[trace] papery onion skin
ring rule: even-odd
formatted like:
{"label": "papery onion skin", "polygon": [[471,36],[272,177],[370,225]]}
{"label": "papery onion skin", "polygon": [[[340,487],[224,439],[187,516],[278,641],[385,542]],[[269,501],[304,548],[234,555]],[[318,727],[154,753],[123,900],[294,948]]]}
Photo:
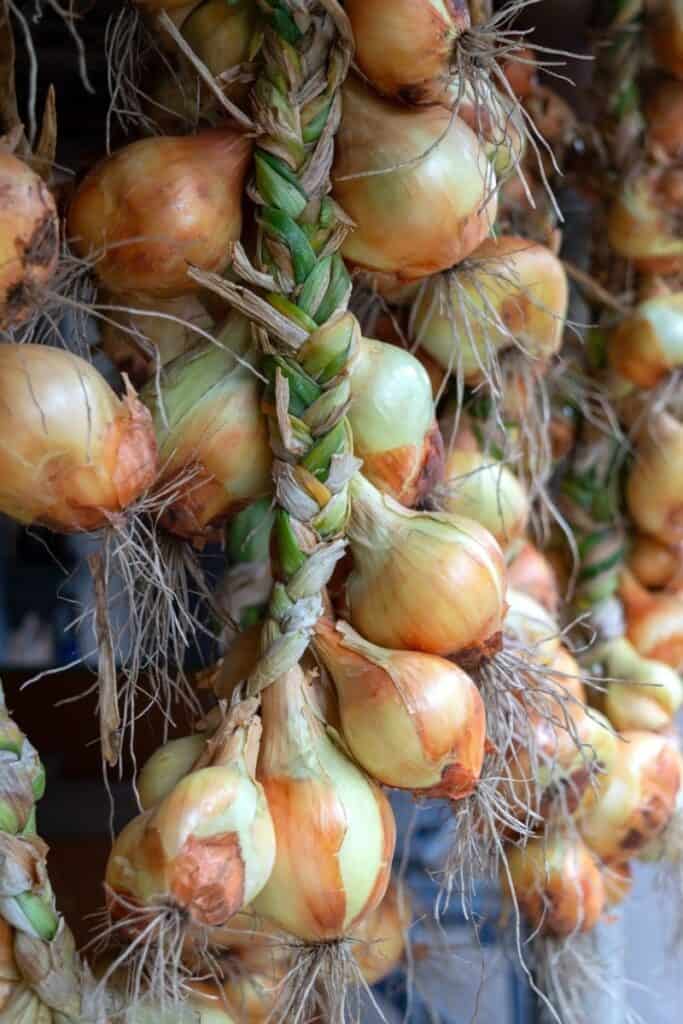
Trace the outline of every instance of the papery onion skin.
{"label": "papery onion skin", "polygon": [[509,585],[533,598],[552,615],[556,615],[559,608],[560,597],[557,578],[553,567],[546,557],[535,545],[527,541],[513,556],[508,565],[507,577]]}
{"label": "papery onion skin", "polygon": [[[498,353],[517,344],[534,360],[548,360],[560,348],[568,300],[568,283],[562,264],[547,247],[517,236],[504,236],[498,239],[486,239],[471,255],[472,264],[459,277],[457,267],[452,282],[435,279],[420,294],[414,308],[414,334],[421,347],[444,368],[455,374],[461,370],[465,380],[473,384],[481,380],[491,351]],[[497,326],[492,309],[503,326]]]}
{"label": "papery onion skin", "polygon": [[608,238],[610,246],[621,256],[634,262],[638,270],[676,274],[683,266],[683,240],[680,236],[676,224],[677,215],[680,208],[680,189],[677,170],[665,167],[641,172],[627,179],[622,186],[608,214]]}
{"label": "papery onion skin", "polygon": [[655,9],[650,35],[657,63],[667,71],[679,79],[683,79],[683,5],[680,0],[665,0]]}
{"label": "papery onion skin", "polygon": [[362,338],[358,359],[352,368],[351,385],[352,402],[348,415],[354,438],[354,453],[363,460],[363,472],[378,488],[406,506],[412,506],[422,499],[440,479],[443,472],[443,442],[435,421],[431,387],[427,374],[416,358],[407,351],[374,339]]}
{"label": "papery onion skin", "polygon": [[386,648],[421,651],[434,654],[482,657],[498,647],[505,608],[505,570],[502,552],[490,532],[464,517],[435,513],[420,513],[407,510],[380,493],[359,475],[352,483],[352,512],[348,530],[349,544],[354,557],[354,569],[345,586],[349,621],[363,637]]}
{"label": "papery onion skin", "polygon": [[646,534],[638,534],[635,538],[628,556],[628,568],[642,586],[651,590],[668,589],[679,589],[679,583],[683,586],[683,547],[667,545],[657,539]]}
{"label": "papery onion skin", "polygon": [[7,329],[20,324],[30,316],[42,288],[47,285],[56,268],[59,255],[59,222],[54,199],[43,179],[21,160],[9,153],[0,151],[0,328]]}
{"label": "papery onion skin", "polygon": [[440,107],[413,110],[397,107],[376,96],[355,79],[348,79],[343,90],[343,116],[336,138],[335,161],[332,172],[333,196],[357,225],[344,242],[342,253],[353,265],[373,273],[395,285],[441,271],[465,258],[487,235],[496,215],[495,176],[474,133],[459,119]]}
{"label": "papery onion skin", "polygon": [[395,825],[391,808],[381,789],[367,778],[329,738],[307,704],[303,688],[306,683],[298,667],[269,686],[262,694],[264,732],[257,773],[266,793],[275,828],[278,849],[274,870],[264,889],[252,903],[254,910],[305,942],[316,943],[340,939],[380,904],[389,883],[391,863],[395,844]]}
{"label": "papery onion skin", "polygon": [[471,26],[468,4],[461,0],[347,0],[345,6],[356,41],[355,58],[360,69],[378,92],[410,104],[429,104],[443,102],[447,97],[448,87],[452,77],[453,50],[458,38]]}
{"label": "papery onion skin", "polygon": [[626,611],[627,635],[640,655],[665,664],[679,671],[683,668],[683,592],[651,594],[637,582],[629,572],[623,572],[620,586],[620,594]]}
{"label": "papery onion skin", "polygon": [[526,527],[529,513],[529,502],[524,487],[507,467],[497,460],[480,452],[464,451],[455,447],[446,457],[443,485],[438,490],[438,506],[445,511],[468,517],[488,529],[504,550],[522,535]]}
{"label": "papery onion skin", "polygon": [[611,366],[622,376],[642,388],[653,388],[668,374],[683,365],[683,291],[651,298],[642,303],[617,326],[609,341],[608,353]]}
{"label": "papery onion skin", "polygon": [[626,487],[626,495],[629,512],[638,527],[666,544],[672,545],[683,542],[683,426],[667,413],[660,413],[656,419],[650,416],[647,431],[636,441],[634,462],[629,475]]}
{"label": "papery onion skin", "polygon": [[121,513],[152,485],[157,473],[157,450],[150,415],[132,391],[121,401],[93,365],[70,352],[46,346],[27,344],[2,344],[0,354],[0,510],[23,524],[42,524],[62,533],[96,529],[108,525],[110,516]]}
{"label": "papery onion skin", "polygon": [[[507,853],[509,869],[520,910],[531,926],[545,934],[563,937],[579,932],[588,932],[598,923],[606,905],[606,890],[601,872],[590,852],[578,837],[551,836],[547,839],[534,839],[523,848],[511,847]],[[503,874],[503,885],[509,892],[509,884]]]}
{"label": "papery onion skin", "polygon": [[475,685],[466,673],[445,659],[424,653],[388,650],[367,643],[345,623],[333,624],[323,619],[316,625],[315,646],[337,687],[343,735],[353,756],[369,775],[388,786],[418,791],[423,795],[457,800],[468,796],[474,789],[481,773],[486,739],[486,719],[483,701]]}
{"label": "papery onion skin", "polygon": [[79,185],[70,205],[67,224],[74,248],[82,257],[96,257],[95,272],[110,292],[144,292],[151,296],[173,297],[197,291],[200,287],[186,275],[189,263],[206,271],[223,272],[230,260],[230,244],[240,238],[242,189],[251,154],[252,141],[231,127],[223,127],[184,137],[157,137],[133,142],[96,165]]}
{"label": "papery onion skin", "polygon": [[399,966],[405,950],[407,930],[411,920],[411,908],[406,888],[392,881],[383,900],[374,912],[364,917],[354,929],[351,938],[353,942],[353,954],[367,985],[375,985]]}
{"label": "papery onion skin", "polygon": [[619,863],[630,859],[663,831],[674,812],[677,794],[681,783],[681,762],[677,751],[669,739],[655,733],[636,731],[624,732],[618,747],[617,758],[611,772],[600,781],[598,798],[588,812],[579,816],[579,827],[585,842],[603,861]]}
{"label": "papery onion skin", "polygon": [[507,635],[528,651],[535,661],[542,665],[551,665],[556,657],[561,645],[560,628],[553,616],[541,605],[527,594],[508,586],[506,598],[508,605],[504,623],[504,630]]}

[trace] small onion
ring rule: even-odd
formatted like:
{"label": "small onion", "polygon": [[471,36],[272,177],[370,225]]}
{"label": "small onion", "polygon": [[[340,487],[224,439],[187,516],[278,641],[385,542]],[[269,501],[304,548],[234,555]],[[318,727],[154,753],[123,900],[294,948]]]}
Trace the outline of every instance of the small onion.
{"label": "small onion", "polygon": [[375,911],[363,918],[353,931],[351,937],[354,941],[352,952],[367,985],[375,985],[399,966],[403,957],[406,941],[406,933],[410,923],[411,911],[409,900],[405,888],[392,881],[383,900]]}
{"label": "small onion", "polygon": [[355,454],[363,460],[363,471],[366,477],[381,490],[407,506],[415,505],[440,478],[443,470],[443,449],[440,432],[435,421],[431,387],[427,373],[415,357],[405,350],[373,339],[363,338],[358,356],[352,368],[351,385],[352,402],[348,416],[353,432]]}
{"label": "small onion", "polygon": [[678,671],[683,670],[683,592],[652,594],[642,587],[630,573],[624,572],[621,579],[620,593],[626,613],[627,635],[639,654],[670,666]]}
{"label": "small onion", "polygon": [[305,696],[306,679],[298,666],[269,686],[262,694],[263,737],[257,773],[266,793],[275,827],[277,853],[272,876],[252,904],[254,910],[305,942],[325,942],[342,938],[379,905],[387,889],[395,843],[395,825],[390,805],[380,788],[368,779],[331,739]]}
{"label": "small onion", "polygon": [[677,795],[681,782],[681,766],[679,754],[668,738],[651,732],[632,731],[624,733],[619,743],[616,761],[610,772],[601,781],[597,800],[579,819],[581,833],[588,846],[605,862],[622,862],[631,858],[663,831],[674,813]]}
{"label": "small onion", "polygon": [[131,389],[121,401],[93,365],[67,351],[41,345],[1,344],[0,353],[0,511],[25,524],[42,524],[61,532],[98,529],[108,524],[110,516],[122,512],[150,486],[157,473],[157,452],[150,415]]}
{"label": "small onion", "polygon": [[672,79],[662,79],[657,82],[653,92],[649,95],[645,104],[645,112],[648,142],[660,152],[673,159],[680,159],[683,155],[683,82]]}
{"label": "small onion", "polygon": [[59,223],[54,198],[42,178],[20,159],[0,149],[0,330],[18,325],[29,317],[42,287],[48,283],[56,268],[59,254]]}
{"label": "small onion", "polygon": [[142,810],[148,810],[154,807],[172,792],[175,787],[190,771],[206,747],[207,737],[201,734],[194,734],[170,740],[155,751],[146,762],[139,775],[136,784],[137,792]]}
{"label": "small onion", "polygon": [[95,166],[77,188],[69,209],[68,232],[80,256],[96,258],[95,269],[99,279],[112,292],[144,292],[153,296],[172,297],[192,292],[200,288],[187,275],[188,263],[207,271],[223,272],[230,260],[230,244],[240,237],[242,189],[251,154],[251,140],[229,126],[189,136],[148,138],[128,145]]}
{"label": "small onion", "polygon": [[451,662],[433,655],[416,652],[390,650],[368,643],[344,622],[332,623],[322,618],[316,626],[315,648],[333,678],[337,691],[343,735],[354,758],[369,775],[388,786],[419,791],[423,795],[461,799],[472,792],[481,773],[486,735],[486,721],[484,705],[478,690],[467,674]]}
{"label": "small onion", "polygon": [[553,672],[553,678],[559,690],[581,704],[586,704],[586,694],[584,685],[582,681],[582,672],[575,658],[566,647],[560,646],[554,656],[550,665]]}
{"label": "small onion", "polygon": [[669,545],[683,542],[683,426],[673,417],[666,413],[649,417],[646,430],[636,442],[634,463],[629,475],[626,487],[626,495],[629,511],[638,528]]}
{"label": "small onion", "polygon": [[651,41],[657,63],[664,69],[679,79],[683,79],[683,3],[679,0],[662,0],[655,10],[650,32]]}
{"label": "small onion", "polygon": [[568,298],[567,278],[561,263],[547,247],[516,236],[504,236],[496,240],[486,239],[471,255],[471,261],[445,278],[433,278],[420,292],[413,308],[414,336],[424,350],[444,368],[453,373],[461,372],[468,383],[475,383],[481,380],[493,355],[517,345],[534,360],[545,361],[556,353],[561,343]]}
{"label": "small onion", "polygon": [[505,569],[501,549],[488,531],[467,518],[447,514],[409,511],[378,491],[358,473],[351,484],[352,508],[348,537],[355,567],[345,586],[350,622],[365,639],[391,649],[413,650],[436,654],[484,655],[498,646],[505,608]]}
{"label": "small onion", "polygon": [[[605,908],[606,892],[602,874],[590,852],[578,837],[556,834],[548,838],[531,840],[524,848],[514,847],[507,852],[509,870],[517,902],[521,911],[531,926],[545,934],[561,937],[592,930],[598,922]],[[509,881],[503,873],[503,886],[509,893]]]}
{"label": "small onion", "polygon": [[624,182],[608,214],[608,239],[611,246],[620,256],[633,261],[639,270],[675,274],[683,267],[683,239],[678,228],[681,199],[680,171],[675,167],[664,166],[635,173]]}
{"label": "small onion", "polygon": [[623,637],[609,642],[605,659],[606,671],[610,678],[605,699],[605,708],[611,722],[619,730],[639,730],[662,731],[670,726],[683,701],[683,685],[676,671],[660,661],[642,657],[630,641]]}
{"label": "small onion", "polygon": [[610,364],[616,372],[642,388],[652,388],[672,371],[683,366],[683,291],[647,299],[634,309],[618,326],[610,338],[608,350]]}
{"label": "small onion", "polygon": [[557,577],[553,566],[542,552],[528,540],[514,553],[508,566],[508,582],[511,587],[526,594],[534,599],[552,615],[557,614],[560,600]]}
{"label": "small onion", "polygon": [[249,59],[251,43],[258,26],[258,6],[251,0],[233,0],[228,4],[223,0],[203,0],[182,23],[182,34],[195,53],[214,75],[218,76]]}
{"label": "small onion", "polygon": [[333,195],[357,225],[344,242],[343,255],[354,265],[378,275],[378,283],[401,284],[446,269],[469,255],[485,238],[496,216],[495,176],[473,131],[461,120],[440,107],[412,110],[395,106],[373,94],[356,79],[349,79],[343,89],[343,117],[336,137],[335,160],[332,172]]}
{"label": "small onion", "polygon": [[628,566],[630,571],[645,588],[658,590],[663,588],[677,590],[683,582],[683,549],[680,545],[670,546],[646,534],[638,534],[635,538],[628,557]]}
{"label": "small onion", "polygon": [[545,608],[527,594],[507,586],[507,609],[504,622],[504,630],[507,636],[514,639],[525,650],[532,654],[534,661],[541,665],[551,665],[556,657],[561,645],[560,629],[556,620]]}

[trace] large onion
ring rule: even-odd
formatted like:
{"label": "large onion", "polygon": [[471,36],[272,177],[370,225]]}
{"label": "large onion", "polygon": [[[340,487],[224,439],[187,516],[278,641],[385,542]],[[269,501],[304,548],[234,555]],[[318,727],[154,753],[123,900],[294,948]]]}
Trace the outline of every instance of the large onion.
{"label": "large onion", "polygon": [[251,154],[251,141],[230,126],[183,137],[157,137],[134,142],[93,167],[75,192],[68,215],[68,232],[79,255],[96,258],[95,270],[102,283],[112,292],[145,292],[151,295],[172,297],[198,290],[198,286],[187,276],[188,264],[194,264],[207,271],[223,272],[230,260],[230,243],[240,238],[242,189]]}
{"label": "large onion", "polygon": [[341,250],[350,262],[375,274],[388,283],[407,282],[445,269],[465,258],[485,238],[496,216],[495,178],[485,154],[470,127],[441,107],[413,110],[397,107],[373,94],[356,79],[348,79],[343,91],[343,117],[337,137],[332,175],[334,195],[356,224]]}
{"label": "large onion", "polygon": [[629,512],[639,528],[667,544],[671,545],[683,541],[683,426],[672,416],[664,412],[648,418],[646,429],[636,443],[634,463],[627,481],[626,494]]}
{"label": "large onion", "polygon": [[0,352],[0,510],[23,523],[40,523],[62,532],[96,529],[107,525],[109,517],[123,511],[153,483],[157,470],[156,447],[150,415],[132,391],[121,401],[93,365],[62,349],[30,344],[2,344]]}
{"label": "large onion", "polygon": [[608,351],[611,365],[621,375],[642,388],[652,388],[673,370],[683,366],[683,291],[651,298],[642,303],[618,325],[611,337]]}
{"label": "large onion", "polygon": [[10,154],[0,150],[0,328],[7,329],[20,323],[28,318],[40,293],[40,289],[48,283],[56,267],[59,253],[59,223],[53,196],[44,182],[27,164]]}
{"label": "large onion", "polygon": [[665,166],[649,170],[639,171],[627,178],[617,195],[608,215],[608,239],[611,246],[620,256],[633,261],[639,270],[674,274],[683,267],[683,238],[678,227],[682,190],[680,170],[675,166]]}

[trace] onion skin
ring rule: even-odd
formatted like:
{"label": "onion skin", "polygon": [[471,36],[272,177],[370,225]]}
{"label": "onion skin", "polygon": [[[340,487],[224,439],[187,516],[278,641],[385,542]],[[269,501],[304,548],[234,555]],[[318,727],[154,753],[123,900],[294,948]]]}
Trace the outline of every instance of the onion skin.
{"label": "onion skin", "polygon": [[106,527],[110,516],[121,513],[153,484],[157,471],[157,450],[150,415],[131,389],[123,400],[117,397],[100,373],[89,363],[64,350],[41,345],[0,344],[0,435],[5,441],[0,447],[0,510],[23,524],[40,524],[62,533]]}
{"label": "onion skin", "polygon": [[650,37],[657,62],[664,69],[679,79],[683,79],[683,5],[680,0],[664,0],[655,12]]}
{"label": "onion skin", "polygon": [[392,881],[383,900],[374,912],[366,916],[355,928],[351,937],[354,941],[353,953],[365,981],[369,985],[375,985],[398,967],[402,960],[405,948],[405,936],[411,920],[411,911],[407,891]]}
{"label": "onion skin", "polygon": [[527,594],[508,586],[507,593],[507,609],[504,624],[504,631],[528,652],[539,665],[552,665],[561,646],[560,628],[554,617],[541,605]]}
{"label": "onion skin", "polygon": [[514,555],[508,566],[507,575],[509,586],[528,595],[534,599],[552,615],[556,615],[559,608],[560,598],[557,578],[553,567],[544,554],[528,540]]}
{"label": "onion skin", "polygon": [[56,268],[59,255],[59,222],[54,199],[46,184],[28,165],[11,154],[0,151],[0,328],[7,329],[18,325],[29,318],[41,289],[47,285]]}
{"label": "onion skin", "polygon": [[[530,925],[544,934],[565,937],[577,932],[589,932],[598,922],[606,906],[606,892],[602,875],[590,852],[578,837],[553,836],[547,839],[534,839],[523,848],[511,847],[507,852],[509,869],[520,909]],[[502,879],[503,885],[509,893],[509,885],[504,874]]]}
{"label": "onion skin", "polygon": [[189,773],[206,746],[206,737],[200,734],[194,734],[169,741],[157,749],[146,762],[141,771],[136,782],[137,791],[142,809],[149,810],[171,793],[177,783]]}
{"label": "onion skin", "polygon": [[439,655],[456,654],[468,658],[480,658],[498,648],[505,609],[505,566],[499,546],[489,532],[467,518],[444,514],[413,512],[382,495],[358,474],[351,485],[352,511],[347,535],[354,558],[354,570],[345,584],[349,622],[368,641],[391,649],[420,651]]}
{"label": "onion skin", "polygon": [[182,25],[182,34],[197,55],[215,76],[248,60],[251,40],[258,26],[258,9],[252,0],[246,0],[228,5],[222,0],[206,0],[193,9]]}
{"label": "onion skin", "polygon": [[[497,204],[495,194],[482,206],[486,195],[495,186],[495,176],[475,135],[465,123],[440,106],[415,110],[398,107],[373,94],[356,79],[348,79],[343,89],[343,117],[336,137],[335,160],[332,171],[333,195],[356,224],[343,245],[342,255],[357,267],[376,274],[378,282],[399,285],[443,270],[464,259],[483,241],[495,219]],[[412,166],[344,181],[345,176],[381,171],[412,161]]]}
{"label": "onion skin", "polygon": [[419,791],[421,796],[444,797],[454,800],[462,799],[473,791],[481,773],[486,737],[486,719],[483,701],[472,679],[450,661],[424,653],[387,650],[368,643],[343,622],[335,626],[324,618],[316,625],[315,646],[337,687],[343,736],[357,762],[376,780],[392,787]]}
{"label": "onion skin", "polygon": [[551,665],[556,683],[561,692],[567,694],[581,704],[586,705],[586,693],[582,678],[582,674],[579,664],[569,650],[561,645],[552,659]]}
{"label": "onion skin", "polygon": [[609,642],[605,659],[607,672],[610,678],[605,699],[605,709],[614,726],[620,730],[636,729],[657,732],[668,729],[683,700],[683,684],[678,675],[672,668],[660,661],[642,657],[630,641],[624,637]]}
{"label": "onion skin", "polygon": [[645,109],[647,124],[647,136],[649,144],[660,152],[673,159],[680,159],[683,155],[683,82],[670,79],[663,79],[658,82],[646,102]]}
{"label": "onion skin", "polygon": [[625,571],[620,581],[620,595],[625,607],[627,626],[627,635],[640,655],[664,663],[680,672],[683,668],[683,592],[651,594],[639,584],[631,574]]}
{"label": "onion skin", "polygon": [[683,426],[667,413],[659,413],[656,418],[649,417],[646,431],[636,442],[634,463],[629,475],[626,487],[626,497],[630,514],[639,529],[650,534],[665,544],[672,545],[683,542]]}
{"label": "onion skin", "polygon": [[608,215],[608,241],[612,248],[621,256],[634,262],[638,270],[675,274],[683,267],[683,240],[677,227],[677,219],[681,202],[679,174],[676,168],[663,167],[640,172],[626,180],[616,198]]}
{"label": "onion skin", "polygon": [[652,388],[673,370],[683,366],[683,291],[649,299],[642,303],[620,323],[610,338],[608,350],[610,364],[616,372],[641,388]]}
{"label": "onion skin", "polygon": [[683,551],[680,546],[670,546],[646,534],[638,534],[628,555],[628,569],[643,587],[654,590],[665,589],[679,590],[683,584]]}
{"label": "onion skin", "polygon": [[488,529],[504,550],[521,536],[526,528],[529,512],[529,502],[524,487],[507,467],[497,460],[480,452],[464,451],[456,447],[446,457],[443,485],[438,490],[438,503],[440,508],[447,512],[466,516]]}
{"label": "onion skin", "polygon": [[453,49],[462,33],[470,27],[469,8],[464,0],[346,0],[345,6],[355,37],[355,58],[360,69],[378,92],[409,104],[431,104],[445,101],[452,76]]}
{"label": "onion skin", "polygon": [[252,142],[230,126],[183,137],[157,137],[134,142],[96,165],[78,187],[70,205],[67,226],[75,248],[83,258],[105,251],[94,267],[101,282],[112,292],[143,292],[151,296],[174,297],[196,291],[201,287],[187,276],[188,263],[221,274],[230,261],[230,244],[240,238],[242,220],[241,205],[243,185],[251,154]]}
{"label": "onion skin", "polygon": [[681,779],[680,757],[669,739],[656,733],[630,731],[625,733],[618,745],[617,759],[611,772],[600,782],[598,798],[588,812],[579,816],[579,827],[585,842],[603,861],[620,863],[630,859],[662,832],[673,815]]}

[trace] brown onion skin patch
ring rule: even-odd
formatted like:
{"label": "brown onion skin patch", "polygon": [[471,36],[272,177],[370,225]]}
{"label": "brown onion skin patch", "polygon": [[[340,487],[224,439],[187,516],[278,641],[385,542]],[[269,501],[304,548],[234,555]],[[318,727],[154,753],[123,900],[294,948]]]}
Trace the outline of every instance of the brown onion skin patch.
{"label": "brown onion skin patch", "polygon": [[435,422],[425,437],[421,445],[406,445],[379,453],[363,454],[363,473],[382,492],[389,495],[407,507],[415,507],[443,478],[445,461],[443,442],[438,426]]}
{"label": "brown onion skin patch", "polygon": [[179,905],[188,910],[194,920],[203,925],[216,927],[223,924],[244,905],[245,869],[238,835],[232,832],[201,839],[190,836],[170,866],[170,889]]}

